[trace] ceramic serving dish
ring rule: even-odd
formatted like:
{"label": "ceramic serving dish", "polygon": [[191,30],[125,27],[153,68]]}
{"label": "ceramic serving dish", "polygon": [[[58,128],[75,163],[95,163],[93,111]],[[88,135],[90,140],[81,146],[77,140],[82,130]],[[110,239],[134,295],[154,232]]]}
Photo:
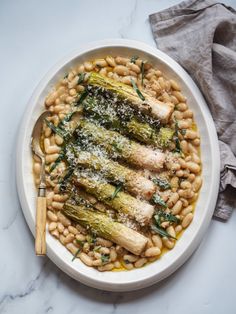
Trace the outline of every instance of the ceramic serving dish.
{"label": "ceramic serving dish", "polygon": [[60,269],[75,279],[87,285],[104,290],[117,291],[127,291],[134,290],[149,286],[165,278],[171,274],[186,261],[198,246],[206,231],[211,219],[217,198],[219,183],[219,172],[220,164],[218,143],[215,128],[207,106],[199,90],[188,74],[177,63],[164,53],[143,43],[129,40],[107,40],[89,44],[85,47],[81,47],[57,63],[45,76],[38,85],[29,101],[27,108],[24,114],[19,134],[17,152],[17,184],[19,196],[23,212],[30,229],[33,234],[35,229],[36,191],[34,184],[32,170],[32,158],[30,146],[30,140],[33,127],[38,117],[44,109],[44,99],[54,84],[72,67],[80,62],[109,55],[119,55],[128,56],[137,55],[141,58],[147,60],[164,72],[166,76],[175,79],[181,85],[183,93],[187,98],[190,109],[194,112],[195,120],[198,126],[201,138],[202,170],[203,183],[196,207],[193,221],[184,233],[173,249],[156,261],[142,268],[130,271],[112,272],[99,272],[95,269],[86,266],[78,259],[73,262],[71,260],[71,253],[47,232],[47,255]]}

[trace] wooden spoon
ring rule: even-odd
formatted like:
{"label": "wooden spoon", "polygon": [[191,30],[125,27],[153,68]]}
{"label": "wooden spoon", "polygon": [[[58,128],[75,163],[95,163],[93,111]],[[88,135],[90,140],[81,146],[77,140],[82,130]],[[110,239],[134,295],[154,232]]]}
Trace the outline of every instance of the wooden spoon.
{"label": "wooden spoon", "polygon": [[31,147],[34,154],[38,156],[41,160],[41,164],[40,181],[38,188],[37,204],[36,215],[36,219],[35,242],[35,254],[41,256],[46,254],[46,196],[46,190],[45,167],[45,155],[42,150],[40,144],[41,140],[41,136],[43,124],[44,119],[48,117],[51,113],[47,111],[40,115],[40,116],[36,122],[32,133],[31,142]]}

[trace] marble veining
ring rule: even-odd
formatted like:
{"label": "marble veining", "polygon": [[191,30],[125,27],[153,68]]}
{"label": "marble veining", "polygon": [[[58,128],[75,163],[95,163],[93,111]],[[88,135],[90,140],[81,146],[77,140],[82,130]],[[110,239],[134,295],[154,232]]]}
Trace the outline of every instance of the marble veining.
{"label": "marble veining", "polygon": [[[94,40],[109,38],[129,38],[143,41],[151,45],[155,45],[151,33],[148,21],[149,14],[168,7],[179,2],[178,0],[99,0],[77,0],[65,1],[61,0],[41,1],[34,1],[1,0],[0,5],[0,54],[1,70],[0,81],[1,91],[0,156],[1,160],[0,181],[0,275],[0,314],[42,314],[46,313],[69,314],[123,314],[135,312],[135,314],[169,313],[214,314],[222,313],[235,314],[235,288],[236,274],[235,270],[236,260],[236,251],[233,246],[235,232],[236,216],[234,212],[228,224],[223,224],[213,221],[201,245],[190,260],[173,275],[159,284],[140,291],[125,293],[114,293],[101,291],[87,287],[64,274],[46,257],[42,258],[34,256],[34,241],[21,211],[15,184],[15,149],[19,123],[28,100],[36,85],[48,69],[59,59],[82,44]],[[226,4],[235,5],[235,0],[226,0]]]}

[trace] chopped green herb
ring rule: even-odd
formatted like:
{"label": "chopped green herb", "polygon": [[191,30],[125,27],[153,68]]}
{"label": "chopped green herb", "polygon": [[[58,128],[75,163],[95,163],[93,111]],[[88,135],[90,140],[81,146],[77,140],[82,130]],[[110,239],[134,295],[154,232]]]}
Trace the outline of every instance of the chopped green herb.
{"label": "chopped green herb", "polygon": [[152,231],[156,232],[158,234],[163,237],[166,237],[171,238],[176,240],[176,238],[171,236],[164,228],[154,225],[151,225],[151,227]]}
{"label": "chopped green herb", "polygon": [[174,152],[181,153],[180,141],[179,140],[178,135],[179,129],[177,120],[175,118],[175,130],[173,138],[174,141],[176,146]]}
{"label": "chopped green herb", "polygon": [[58,127],[59,128],[63,127],[66,123],[70,121],[75,112],[76,111],[73,111],[69,113],[59,122]]}
{"label": "chopped green herb", "polygon": [[101,246],[96,246],[93,250],[94,252],[98,252],[100,250]]}
{"label": "chopped green herb", "polygon": [[171,223],[179,223],[180,221],[177,217],[170,213],[162,212],[164,211],[159,211],[154,217],[155,220],[158,226],[160,226],[162,222],[167,221]]}
{"label": "chopped green herb", "polygon": [[121,184],[117,185],[117,186],[111,197],[111,200],[113,200],[122,189],[123,188],[123,184]]}
{"label": "chopped green herb", "polygon": [[65,157],[65,152],[66,151],[62,150],[59,155],[55,162],[53,163],[49,170],[50,173],[54,170],[63,159],[65,159],[66,155]]}
{"label": "chopped green herb", "polygon": [[77,83],[77,84],[81,84],[84,80],[86,73],[80,73],[79,76]]}
{"label": "chopped green herb", "polygon": [[101,258],[102,264],[108,263],[110,258],[110,255],[108,254],[101,254]]}
{"label": "chopped green herb", "polygon": [[80,252],[81,250],[81,248],[78,248],[78,249],[74,255],[72,259],[72,263],[73,262]]}
{"label": "chopped green herb", "polygon": [[77,244],[80,245],[80,246],[76,252],[72,259],[73,262],[74,260],[78,255],[82,249],[84,244],[84,241],[83,241],[76,239]]}
{"label": "chopped green herb", "polygon": [[87,96],[88,95],[88,91],[86,89],[81,93],[80,97],[75,105],[76,106],[78,107],[84,100]]}
{"label": "chopped green herb", "polygon": [[161,197],[157,193],[153,195],[152,199],[153,203],[161,206],[164,208],[167,208],[167,205]]}
{"label": "chopped green herb", "polygon": [[57,127],[51,122],[46,119],[44,120],[48,127],[56,134],[63,138],[65,137],[65,135],[63,131],[64,130],[62,130],[58,127]]}
{"label": "chopped green herb", "polygon": [[135,55],[131,57],[130,62],[135,64],[137,59],[140,57],[136,55]]}
{"label": "chopped green herb", "polygon": [[145,100],[145,98],[141,92],[138,88],[136,84],[132,78],[131,77],[131,81],[133,88],[136,92],[140,99],[143,101]]}
{"label": "chopped green herb", "polygon": [[187,130],[186,129],[182,129],[178,131],[184,136],[185,135]]}
{"label": "chopped green herb", "polygon": [[165,179],[157,178],[153,178],[153,183],[160,187],[161,190],[166,190],[171,188],[171,186],[169,182]]}

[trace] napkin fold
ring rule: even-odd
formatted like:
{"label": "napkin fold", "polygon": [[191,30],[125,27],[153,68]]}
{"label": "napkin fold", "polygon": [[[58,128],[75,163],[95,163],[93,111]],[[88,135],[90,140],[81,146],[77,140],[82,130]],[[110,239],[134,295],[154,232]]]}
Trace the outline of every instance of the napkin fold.
{"label": "napkin fold", "polygon": [[236,11],[232,8],[221,3],[210,0],[189,0],[160,12],[150,15],[149,19],[154,38],[159,49],[165,52],[182,65],[195,81],[201,90],[206,100],[216,126],[219,142],[221,157],[221,177],[219,194],[214,216],[227,221],[236,205]]}

